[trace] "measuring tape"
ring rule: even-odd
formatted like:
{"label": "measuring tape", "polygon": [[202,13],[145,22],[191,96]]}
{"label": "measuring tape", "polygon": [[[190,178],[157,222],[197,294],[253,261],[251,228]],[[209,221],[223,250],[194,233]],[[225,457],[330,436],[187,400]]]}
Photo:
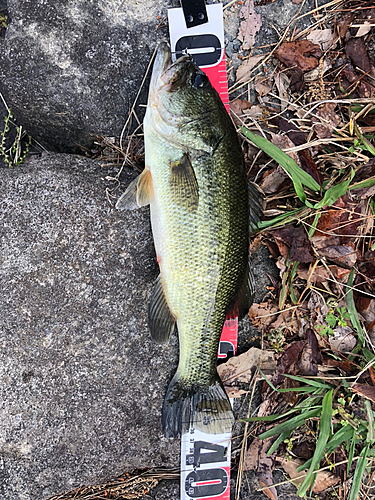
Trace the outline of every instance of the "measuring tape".
{"label": "measuring tape", "polygon": [[[205,5],[204,0],[181,0],[182,8],[168,9],[168,16],[172,57],[173,61],[180,57],[186,51],[193,56],[194,61],[207,75],[212,85],[218,92],[229,114],[229,102],[224,43],[223,14],[222,4]],[[230,492],[231,433],[216,434],[208,434],[191,427],[188,432],[181,435],[181,471],[180,496],[181,500],[191,500],[195,499],[206,500],[230,500]],[[238,318],[230,318],[225,321],[218,351],[218,358],[223,359],[236,354],[237,348],[238,326]]]}

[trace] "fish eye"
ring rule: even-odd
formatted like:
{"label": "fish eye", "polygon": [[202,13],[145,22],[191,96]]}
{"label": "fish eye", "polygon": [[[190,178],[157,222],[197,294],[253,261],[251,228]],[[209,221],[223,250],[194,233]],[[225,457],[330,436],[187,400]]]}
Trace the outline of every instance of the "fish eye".
{"label": "fish eye", "polygon": [[201,73],[198,73],[194,75],[193,80],[193,86],[196,88],[201,88],[205,87],[209,84],[209,80],[207,76],[206,75]]}

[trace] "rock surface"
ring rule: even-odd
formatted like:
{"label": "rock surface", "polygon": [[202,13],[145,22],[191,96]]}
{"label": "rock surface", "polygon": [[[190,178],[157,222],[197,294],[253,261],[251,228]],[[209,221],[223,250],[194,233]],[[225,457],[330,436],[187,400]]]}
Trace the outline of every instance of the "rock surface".
{"label": "rock surface", "polygon": [[[37,158],[25,166],[0,170],[0,422],[0,500],[42,500],[82,485],[99,484],[138,467],[175,467],[179,462],[179,441],[164,441],[160,424],[162,404],[167,385],[177,365],[178,345],[175,335],[163,351],[150,340],[146,319],[146,311],[157,269],[147,208],[131,212],[117,212],[107,201],[105,190],[109,183],[105,178],[110,172],[102,169],[98,162],[76,156],[58,154]],[[258,299],[262,300],[268,280],[265,272],[278,272],[262,250],[254,259]],[[248,319],[240,323],[240,346],[245,349],[254,331]],[[128,185],[134,173],[124,172],[124,185]]]}
{"label": "rock surface", "polygon": [[146,322],[146,308],[157,270],[147,209],[131,212],[118,212],[109,205],[105,194],[106,174],[95,161],[67,155],[51,155],[21,167],[0,171],[0,312],[0,500],[41,500],[84,484],[96,484],[138,467],[151,466],[174,466],[179,460],[179,443],[163,440],[160,422],[162,404],[166,388],[177,363],[177,338],[161,351],[150,339]]}
{"label": "rock surface", "polygon": [[89,148],[92,141],[91,133],[109,136],[119,136],[156,44],[164,35],[163,30],[156,29],[170,4],[168,0],[162,2],[151,0],[53,0],[7,0],[9,17],[4,41],[0,38],[0,88],[19,123],[23,125],[31,135],[49,150],[65,152],[72,152],[80,145]]}

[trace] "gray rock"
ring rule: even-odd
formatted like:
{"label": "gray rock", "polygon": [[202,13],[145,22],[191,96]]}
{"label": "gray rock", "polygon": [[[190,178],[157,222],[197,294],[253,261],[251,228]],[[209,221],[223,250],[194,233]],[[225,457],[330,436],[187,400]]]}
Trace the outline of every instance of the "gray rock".
{"label": "gray rock", "polygon": [[4,41],[0,39],[0,89],[18,120],[36,140],[52,151],[72,152],[80,145],[89,148],[92,142],[91,134],[119,136],[156,44],[165,35],[165,30],[156,30],[160,20],[158,16],[165,16],[170,1],[139,0],[53,0],[8,0],[9,21]]}
{"label": "gray rock", "polygon": [[84,484],[99,483],[138,467],[175,466],[179,461],[179,443],[162,439],[161,411],[165,390],[177,363],[177,338],[162,350],[150,340],[146,320],[146,310],[157,269],[149,223],[148,209],[131,212],[116,212],[107,202],[105,191],[107,174],[95,161],[67,155],[50,155],[22,167],[2,170],[0,176],[0,291],[0,500],[40,500]]}
{"label": "gray rock", "polygon": [[[96,161],[68,155],[48,155],[21,167],[1,170],[0,181],[0,391],[0,500],[42,500],[82,485],[99,484],[138,467],[176,467],[179,463],[179,440],[168,441],[163,438],[160,420],[162,405],[167,385],[177,365],[178,347],[176,335],[162,350],[150,340],[146,319],[146,311],[157,269],[147,208],[131,212],[118,212],[108,203],[105,192],[108,183],[106,176],[113,173],[102,169]],[[261,299],[265,292],[266,272],[275,272],[268,255],[254,257],[254,270],[258,286],[257,296]],[[243,351],[254,331],[247,317],[240,325],[239,340]],[[124,172],[124,184],[128,185],[134,174]]]}

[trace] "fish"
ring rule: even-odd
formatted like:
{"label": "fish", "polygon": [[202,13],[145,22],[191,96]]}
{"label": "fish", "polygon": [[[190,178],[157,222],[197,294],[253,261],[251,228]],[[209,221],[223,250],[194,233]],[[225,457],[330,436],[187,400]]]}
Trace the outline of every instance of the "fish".
{"label": "fish", "polygon": [[132,210],[149,204],[152,230],[160,272],[151,295],[148,311],[148,323],[152,339],[161,344],[167,343],[177,324],[179,343],[179,365],[167,389],[162,412],[163,435],[168,438],[177,437],[192,427],[210,434],[219,434],[231,431],[234,421],[231,405],[216,369],[218,348],[223,325],[227,315],[247,312],[253,299],[254,281],[249,262],[249,235],[260,219],[261,207],[258,189],[248,183],[241,146],[234,126],[218,94],[203,71],[197,66],[190,54],[185,54],[172,63],[169,45],[163,41],[158,47],[151,77],[147,107],[143,124],[145,143],[145,168],[117,201],[116,208]]}

